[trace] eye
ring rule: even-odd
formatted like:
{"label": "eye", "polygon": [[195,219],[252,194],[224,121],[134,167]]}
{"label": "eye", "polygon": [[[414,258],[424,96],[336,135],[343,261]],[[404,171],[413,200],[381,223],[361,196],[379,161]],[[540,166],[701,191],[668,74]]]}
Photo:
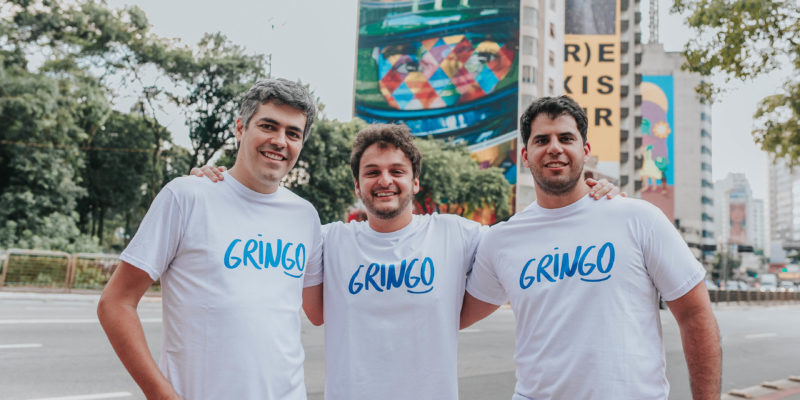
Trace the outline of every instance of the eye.
{"label": "eye", "polygon": [[264,130],[274,130],[274,126],[271,124],[265,123],[261,123],[263,124],[259,124],[258,127]]}
{"label": "eye", "polygon": [[293,139],[301,139],[302,137],[302,133],[301,135],[298,131],[290,130],[291,131],[287,131],[287,136]]}

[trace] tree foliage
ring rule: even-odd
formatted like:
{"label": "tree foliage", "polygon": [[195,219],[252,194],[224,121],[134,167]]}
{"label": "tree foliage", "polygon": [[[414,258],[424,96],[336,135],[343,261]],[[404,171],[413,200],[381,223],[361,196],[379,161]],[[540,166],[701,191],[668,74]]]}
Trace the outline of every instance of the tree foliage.
{"label": "tree foliage", "polygon": [[[795,0],[674,0],[672,12],[687,13],[687,24],[695,31],[685,49],[686,62],[685,67],[704,76],[722,76],[725,83],[735,80],[748,80],[785,66],[792,68],[791,76],[777,93],[762,100],[755,114],[756,126],[753,133],[755,140],[765,151],[770,152],[794,165],[800,160],[800,82],[797,78],[800,73],[800,4]],[[701,95],[712,100],[719,95],[721,89],[706,81],[697,89]]]}
{"label": "tree foliage", "polygon": [[367,125],[361,119],[354,119],[348,123],[328,119],[323,117],[313,125],[311,135],[301,151],[297,164],[284,181],[284,185],[313,204],[317,210],[323,223],[342,220],[345,216],[347,208],[355,203],[354,182],[349,163],[352,144],[357,133]]}
{"label": "tree foliage", "polygon": [[431,139],[417,139],[416,144],[423,154],[422,171],[420,177],[420,190],[416,197],[417,207],[427,213],[439,212],[468,216],[478,208],[489,207],[495,210],[497,219],[507,218],[510,213],[510,185],[504,177],[501,170],[497,168],[482,169],[471,157],[466,146],[449,143]]}

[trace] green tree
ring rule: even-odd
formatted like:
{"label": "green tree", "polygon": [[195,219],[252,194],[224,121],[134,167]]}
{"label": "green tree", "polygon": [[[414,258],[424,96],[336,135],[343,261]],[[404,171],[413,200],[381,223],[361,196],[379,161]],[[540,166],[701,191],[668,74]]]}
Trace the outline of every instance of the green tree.
{"label": "green tree", "polygon": [[354,119],[349,122],[341,122],[327,119],[323,117],[314,124],[308,141],[304,145],[296,165],[284,180],[284,185],[313,204],[317,210],[323,223],[341,220],[345,217],[346,209],[355,203],[354,182],[349,163],[350,154],[353,141],[358,131],[366,127],[366,123],[359,119]]}
{"label": "green tree", "polygon": [[[800,73],[800,5],[794,0],[674,0],[672,12],[687,14],[687,24],[695,31],[685,48],[686,68],[705,76],[722,76],[725,82],[751,79],[787,65],[792,69],[791,76],[777,93],[761,100],[755,115],[756,127],[751,134],[762,149],[788,161],[791,165],[797,165],[800,158],[800,80],[795,79]],[[701,95],[712,100],[719,95],[721,89],[706,81],[697,89]]]}
{"label": "green tree", "polygon": [[420,190],[416,197],[419,208],[428,213],[436,212],[457,214],[463,216],[470,215],[476,208],[487,207],[494,209],[498,220],[507,218],[510,214],[510,199],[511,187],[498,168],[483,169],[472,159],[466,146],[449,143],[431,139],[417,139],[416,144],[423,154],[422,170],[420,178]]}
{"label": "green tree", "polygon": [[192,61],[186,63],[176,75],[179,83],[189,92],[184,96],[172,95],[173,100],[186,110],[186,120],[192,145],[191,161],[189,165],[205,165],[220,150],[234,138],[234,126],[238,113],[239,97],[255,82],[266,75],[264,67],[266,63],[264,55],[247,55],[242,47],[230,43],[225,36],[219,33],[205,35],[200,41]]}
{"label": "green tree", "polygon": [[66,250],[88,250],[96,247],[91,241],[79,234],[75,210],[77,199],[87,193],[78,184],[77,172],[83,167],[83,158],[78,144],[87,138],[86,130],[78,124],[88,115],[102,114],[107,105],[97,100],[96,88],[78,81],[53,79],[43,73],[32,73],[16,65],[6,69],[0,61],[0,167],[4,171],[0,183],[0,245],[6,247],[43,248]]}
{"label": "green tree", "polygon": [[146,194],[146,186],[151,173],[152,164],[148,162],[153,143],[152,132],[145,118],[137,114],[124,114],[114,110],[103,127],[89,139],[84,147],[86,163],[83,174],[83,185],[89,194],[81,200],[82,220],[89,224],[84,228],[90,235],[98,237],[102,246],[104,239],[104,228],[107,214],[114,213],[125,215],[124,220],[130,221],[129,215],[140,206]]}

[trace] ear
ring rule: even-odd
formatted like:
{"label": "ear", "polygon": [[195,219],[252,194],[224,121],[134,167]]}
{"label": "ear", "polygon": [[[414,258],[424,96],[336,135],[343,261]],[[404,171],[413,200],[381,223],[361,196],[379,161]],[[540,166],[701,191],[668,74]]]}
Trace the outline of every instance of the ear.
{"label": "ear", "polygon": [[358,180],[356,179],[354,179],[354,187],[355,193],[358,198],[361,198],[361,193],[359,187]]}
{"label": "ear", "polygon": [[236,124],[235,131],[235,135],[237,142],[241,142],[244,129],[244,126],[243,126],[241,117],[240,117],[236,119],[235,126]]}
{"label": "ear", "polygon": [[419,183],[419,179],[418,177],[413,179],[413,194],[415,194],[416,195],[419,191],[420,188]]}
{"label": "ear", "polygon": [[589,160],[591,152],[591,148],[589,143],[585,141],[584,146],[584,162],[586,162]]}
{"label": "ear", "polygon": [[526,146],[523,146],[521,150],[521,156],[522,162],[524,167],[529,169],[530,167],[529,163],[528,162],[527,150]]}

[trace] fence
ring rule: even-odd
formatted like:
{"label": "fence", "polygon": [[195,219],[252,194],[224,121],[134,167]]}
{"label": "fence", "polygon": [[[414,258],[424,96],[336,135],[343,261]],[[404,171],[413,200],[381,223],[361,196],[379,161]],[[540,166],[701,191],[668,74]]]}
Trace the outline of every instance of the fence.
{"label": "fence", "polygon": [[[2,268],[0,275],[0,290],[25,290],[70,292],[83,291],[95,292],[103,289],[120,262],[119,256],[114,254],[82,253],[71,254],[63,252],[34,250],[9,249],[11,250],[0,250],[0,261]],[[151,286],[150,291],[161,291],[158,280]]]}
{"label": "fence", "polygon": [[774,303],[787,303],[796,301],[800,301],[800,291],[771,291],[749,290],[711,290],[709,292],[712,303],[719,303],[723,302],[740,304],[745,303],[761,302]]}

